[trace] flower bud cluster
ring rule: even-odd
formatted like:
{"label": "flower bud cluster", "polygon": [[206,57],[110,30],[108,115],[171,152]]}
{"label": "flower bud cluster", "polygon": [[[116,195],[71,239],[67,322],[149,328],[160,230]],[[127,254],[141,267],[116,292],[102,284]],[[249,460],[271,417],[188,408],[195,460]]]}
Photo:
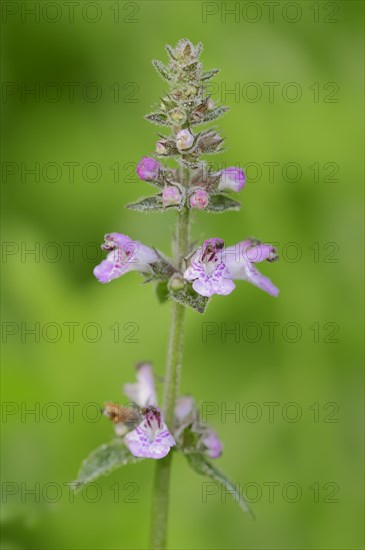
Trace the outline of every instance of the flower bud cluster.
{"label": "flower bud cluster", "polygon": [[[128,206],[135,210],[151,211],[172,208],[184,208],[218,212],[240,208],[239,203],[222,194],[222,192],[240,192],[245,185],[245,174],[241,168],[231,167],[216,173],[209,170],[205,161],[200,160],[201,155],[216,153],[222,149],[223,139],[216,129],[195,132],[193,127],[216,119],[228,110],[224,105],[216,106],[212,99],[206,92],[206,82],[217,73],[217,68],[204,73],[199,59],[202,48],[201,44],[194,46],[187,38],[178,42],[175,48],[166,45],[170,63],[166,65],[154,59],[153,64],[159,74],[169,84],[169,91],[160,99],[153,112],[147,115],[146,119],[155,124],[169,127],[171,131],[170,135],[159,134],[155,150],[155,157],[143,157],[137,167],[137,173],[141,180],[145,181],[159,188],[160,193],[148,199],[144,199]],[[157,159],[174,157],[180,166],[176,169],[165,168]]]}
{"label": "flower bud cluster", "polygon": [[151,183],[162,189],[162,193],[161,198],[163,207],[180,207],[184,206],[193,209],[205,210],[209,208],[210,199],[210,195],[216,195],[223,191],[230,191],[237,192],[241,191],[245,183],[245,175],[242,169],[234,167],[228,168],[216,173],[205,172],[204,168],[192,171],[192,177],[187,187],[184,183],[183,172],[180,170],[167,169],[155,159],[151,157],[143,157],[137,167],[137,173],[141,180]]}

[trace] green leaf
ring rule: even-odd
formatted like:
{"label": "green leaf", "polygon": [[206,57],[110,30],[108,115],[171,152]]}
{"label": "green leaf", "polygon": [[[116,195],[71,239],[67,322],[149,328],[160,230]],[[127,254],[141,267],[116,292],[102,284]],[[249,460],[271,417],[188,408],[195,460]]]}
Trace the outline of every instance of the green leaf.
{"label": "green leaf", "polygon": [[248,503],[242,494],[242,491],[238,488],[221,472],[217,468],[210,464],[202,454],[198,453],[193,453],[185,455],[190,465],[197,473],[208,477],[221,484],[225,490],[229,491],[234,499],[240,506],[244,512],[249,513],[254,520],[254,515]]}
{"label": "green leaf", "polygon": [[214,76],[221,70],[216,68],[211,70],[210,70],[203,73],[201,78],[203,81],[208,80],[214,77]]}
{"label": "green leaf", "polygon": [[189,307],[202,314],[204,313],[210,299],[195,292],[190,284],[186,284],[183,290],[170,290],[170,298],[179,303],[185,306]]}
{"label": "green leaf", "polygon": [[156,291],[157,297],[160,303],[165,303],[167,300],[168,302],[169,294],[167,285],[167,281],[160,281],[156,286]]}
{"label": "green leaf", "polygon": [[138,462],[143,460],[132,455],[121,439],[113,439],[109,444],[104,444],[93,451],[82,463],[77,479],[73,484],[76,491],[80,490],[87,484],[101,476],[109,474],[110,472],[119,467]]}
{"label": "green leaf", "polygon": [[176,101],[174,100],[169,96],[161,98],[161,102],[164,106],[167,111],[168,111],[176,107],[177,105]]}
{"label": "green leaf", "polygon": [[160,125],[169,126],[169,123],[166,115],[159,113],[149,113],[151,114],[147,114],[144,118],[149,121],[157,125]]}
{"label": "green leaf", "polygon": [[125,206],[129,209],[144,212],[164,212],[172,208],[177,208],[179,207],[174,205],[168,206],[163,206],[162,199],[162,193],[157,194],[140,200],[134,203],[131,203]]}
{"label": "green leaf", "polygon": [[218,118],[222,116],[229,110],[229,106],[220,106],[218,107],[205,113],[204,115],[203,122],[206,122],[211,121]]}
{"label": "green leaf", "polygon": [[196,57],[200,56],[204,48],[203,44],[204,43],[200,42],[195,46],[195,55]]}
{"label": "green leaf", "polygon": [[210,196],[208,205],[205,210],[214,213],[221,213],[228,210],[239,210],[242,204],[238,202],[225,195],[221,194],[214,194]]}
{"label": "green leaf", "polygon": [[216,119],[224,115],[230,108],[226,106],[220,106],[210,111],[205,110],[201,109],[199,113],[199,108],[195,111],[194,111],[190,117],[190,126],[194,126],[206,123]]}
{"label": "green leaf", "polygon": [[[190,424],[183,430],[180,436],[179,440],[181,451],[185,454],[196,454],[199,443],[200,436],[197,432],[192,430],[192,425]],[[195,421],[192,419],[192,423]]]}
{"label": "green leaf", "polygon": [[193,61],[193,62],[189,64],[184,66],[183,69],[184,73],[188,75],[192,80],[196,79],[199,73],[200,63],[197,61]]}
{"label": "green leaf", "polygon": [[198,150],[203,154],[215,153],[221,150],[221,146],[224,140],[219,134],[219,133],[213,130],[206,130],[208,131],[201,132],[198,136],[197,141],[198,139]]}
{"label": "green leaf", "polygon": [[166,46],[166,50],[171,58],[171,59],[176,61],[176,57],[175,53],[173,49],[170,45],[167,44]]}
{"label": "green leaf", "polygon": [[172,80],[171,79],[171,76],[168,70],[168,69],[161,61],[157,60],[152,60],[152,63],[156,70],[162,78],[168,81]]}

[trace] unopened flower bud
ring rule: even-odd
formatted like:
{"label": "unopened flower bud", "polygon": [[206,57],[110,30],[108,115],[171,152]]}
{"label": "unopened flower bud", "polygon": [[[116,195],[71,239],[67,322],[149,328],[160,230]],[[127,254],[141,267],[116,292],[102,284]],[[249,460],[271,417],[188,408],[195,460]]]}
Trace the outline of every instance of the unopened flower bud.
{"label": "unopened flower bud", "polygon": [[245,183],[245,175],[243,170],[235,167],[231,167],[226,169],[221,172],[221,176],[218,188],[220,190],[230,190],[238,192],[244,187]]}
{"label": "unopened flower bud", "polygon": [[167,150],[165,146],[166,141],[158,141],[156,144],[156,153],[160,155],[165,155],[167,152]]}
{"label": "unopened flower bud", "polygon": [[177,205],[181,204],[182,197],[180,192],[178,188],[173,186],[169,186],[164,188],[162,195],[162,199],[163,203],[164,206]]}
{"label": "unopened flower bud", "polygon": [[185,119],[185,114],[179,109],[174,109],[172,112],[171,110],[170,117],[172,121],[180,123]]}
{"label": "unopened flower bud", "polygon": [[177,58],[177,59],[182,60],[190,57],[194,52],[194,47],[192,43],[187,39],[183,39],[178,42],[176,47],[175,50],[175,54]]}
{"label": "unopened flower bud", "polygon": [[195,95],[197,90],[196,89],[194,86],[190,85],[188,85],[184,90],[186,96],[190,97]]}
{"label": "unopened flower bud", "polygon": [[203,190],[197,190],[191,195],[190,200],[190,205],[192,208],[201,209],[205,209],[207,206],[209,202],[209,196],[207,192]]}
{"label": "unopened flower bud", "polygon": [[168,286],[172,290],[182,290],[184,287],[184,279],[182,275],[178,273],[176,273],[170,278]]}
{"label": "unopened flower bud", "polygon": [[[186,395],[187,396],[182,396],[178,398],[175,409],[175,418],[180,422],[191,416],[195,413],[195,402],[192,396]],[[173,276],[178,275],[177,273]]]}
{"label": "unopened flower bud", "polygon": [[160,167],[160,163],[153,158],[149,157],[143,157],[140,161],[137,166],[137,173],[140,178],[145,181],[152,180],[157,178]]}
{"label": "unopened flower bud", "polygon": [[178,149],[181,150],[190,149],[194,142],[194,137],[190,132],[188,129],[185,129],[178,132],[176,139],[176,144]]}
{"label": "unopened flower bud", "polygon": [[211,458],[215,459],[220,457],[223,451],[223,445],[215,431],[211,429],[209,429],[206,434],[202,437],[202,442],[205,448],[205,454]]}
{"label": "unopened flower bud", "polygon": [[213,110],[215,108],[215,104],[214,102],[210,97],[207,101],[207,106],[208,110]]}

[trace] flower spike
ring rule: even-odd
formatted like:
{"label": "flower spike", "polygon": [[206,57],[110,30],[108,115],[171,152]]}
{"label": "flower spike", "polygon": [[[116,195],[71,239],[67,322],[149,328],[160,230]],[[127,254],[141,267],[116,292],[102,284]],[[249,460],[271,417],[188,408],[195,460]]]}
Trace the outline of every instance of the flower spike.
{"label": "flower spike", "polygon": [[[221,457],[223,445],[215,430],[202,422],[194,399],[190,396],[179,396],[178,389],[182,359],[184,331],[184,308],[189,307],[203,314],[212,295],[230,295],[235,288],[235,280],[245,280],[273,296],[278,296],[279,289],[255,267],[261,261],[271,262],[277,259],[276,249],[271,245],[250,238],[227,248],[222,238],[209,238],[193,251],[190,236],[190,224],[196,210],[212,213],[220,213],[239,209],[241,204],[229,196],[230,192],[238,193],[246,186],[245,172],[238,166],[212,170],[202,156],[219,153],[223,150],[224,140],[219,130],[213,127],[198,129],[223,115],[229,108],[212,99],[206,83],[218,72],[217,68],[203,72],[201,60],[202,43],[195,45],[187,39],[181,39],[175,47],[167,46],[168,64],[154,59],[153,65],[168,88],[154,107],[154,111],[144,116],[148,121],[164,128],[164,134],[158,133],[153,156],[143,156],[136,167],[139,179],[155,187],[158,191],[127,206],[131,210],[142,212],[164,212],[178,210],[176,236],[173,243],[174,259],[170,260],[157,250],[120,233],[108,233],[101,248],[107,252],[106,258],[94,268],[94,275],[99,282],[108,283],[130,271],[139,271],[145,278],[145,282],[157,281],[156,293],[161,304],[169,299],[175,302],[172,320],[163,410],[159,408],[152,366],[145,361],[136,366],[136,382],[123,385],[123,389],[130,402],[126,407],[109,401],[101,411],[111,421],[118,437],[95,450],[83,464],[79,477],[79,487],[118,466],[137,462],[143,458],[158,460],[166,457],[173,447],[186,456],[190,465],[196,472],[212,479],[234,494],[244,511],[251,512],[241,492],[236,490],[232,482],[207,460]],[[160,497],[168,492],[169,461],[165,461],[162,468],[157,467],[153,511],[151,544],[155,549],[165,547],[166,527],[160,519],[167,516],[167,499]],[[163,164],[164,159],[176,161],[175,169]]]}

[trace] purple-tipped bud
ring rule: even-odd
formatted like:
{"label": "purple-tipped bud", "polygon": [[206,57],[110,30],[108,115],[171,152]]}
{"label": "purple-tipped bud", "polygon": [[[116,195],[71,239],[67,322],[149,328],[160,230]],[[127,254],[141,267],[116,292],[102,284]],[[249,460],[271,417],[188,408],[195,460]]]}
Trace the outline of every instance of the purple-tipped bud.
{"label": "purple-tipped bud", "polygon": [[177,401],[175,409],[175,417],[179,423],[192,416],[195,411],[195,402],[192,396],[181,396]]}
{"label": "purple-tipped bud", "polygon": [[223,445],[215,431],[210,428],[207,433],[202,437],[202,442],[205,448],[205,454],[211,458],[219,458],[223,451]]}
{"label": "purple-tipped bud", "polygon": [[181,204],[182,196],[178,188],[173,186],[169,186],[164,188],[162,195],[163,206],[166,206],[177,205]]}
{"label": "purple-tipped bud", "polygon": [[191,208],[201,209],[205,209],[208,205],[209,201],[209,196],[206,191],[202,190],[197,190],[191,195],[190,200],[190,204]]}
{"label": "purple-tipped bud", "polygon": [[185,282],[181,274],[175,273],[174,273],[170,279],[168,285],[169,289],[174,290],[181,290],[185,287]]}
{"label": "purple-tipped bud", "polygon": [[245,183],[245,175],[243,170],[239,168],[234,167],[230,167],[222,171],[220,181],[218,188],[220,190],[229,190],[233,191],[238,192],[244,187]]}
{"label": "purple-tipped bud", "polygon": [[183,150],[191,148],[194,142],[194,137],[187,128],[179,132],[178,133],[176,137],[176,145],[179,150]]}
{"label": "purple-tipped bud", "polygon": [[160,167],[160,163],[153,158],[147,157],[143,157],[140,161],[137,166],[137,173],[140,178],[141,179],[146,181],[153,180],[157,178]]}

